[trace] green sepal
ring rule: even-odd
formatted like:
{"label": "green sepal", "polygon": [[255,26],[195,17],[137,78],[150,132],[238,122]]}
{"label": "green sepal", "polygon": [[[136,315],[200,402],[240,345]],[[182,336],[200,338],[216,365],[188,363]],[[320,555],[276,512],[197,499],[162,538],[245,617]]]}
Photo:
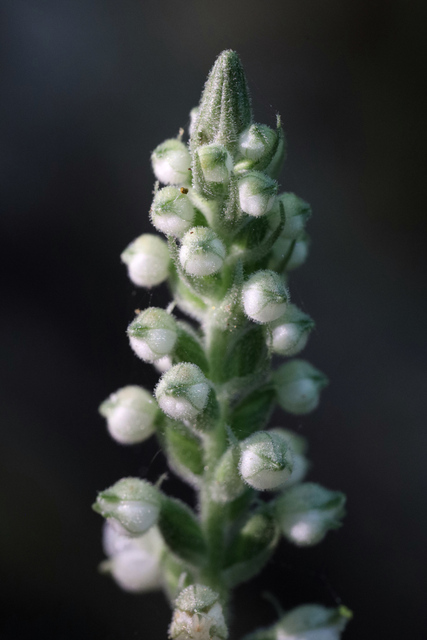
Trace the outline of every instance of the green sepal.
{"label": "green sepal", "polygon": [[203,565],[206,559],[207,549],[205,540],[200,525],[191,509],[185,504],[177,499],[165,497],[162,501],[158,523],[158,527],[167,545],[172,552],[183,560],[195,565]]}
{"label": "green sepal", "polygon": [[175,473],[185,481],[194,486],[199,486],[204,471],[203,452],[199,438],[195,436],[180,422],[168,420],[163,432],[163,441],[167,456],[169,465]]}
{"label": "green sepal", "polygon": [[233,445],[228,448],[219,461],[215,469],[213,479],[211,486],[212,497],[214,501],[221,503],[229,503],[239,497],[245,490],[245,484],[241,478],[238,468],[240,457],[240,447],[237,445]]}
{"label": "green sepal", "polygon": [[264,429],[267,424],[275,405],[275,391],[271,386],[266,386],[252,392],[239,403],[232,412],[230,416],[230,424],[234,434],[239,440],[243,440],[255,431]]}
{"label": "green sepal", "polygon": [[226,552],[223,574],[224,579],[229,587],[233,587],[249,579],[260,572],[272,554],[279,540],[279,530],[274,518],[266,509],[251,516],[244,526],[232,541]]}
{"label": "green sepal", "polygon": [[204,350],[197,336],[191,326],[184,322],[179,321],[177,324],[178,335],[173,354],[173,364],[181,362],[190,362],[199,366],[202,371],[207,375],[209,367]]}
{"label": "green sepal", "polygon": [[[246,158],[239,160],[235,165],[234,170],[239,173],[253,170],[264,171],[271,177],[277,178],[277,175],[272,176],[271,171],[275,172],[279,168],[279,174],[283,164],[284,158],[284,154],[282,150],[284,139],[284,134],[281,125],[280,116],[278,116],[274,143],[269,150],[264,153],[258,160],[253,160]],[[257,127],[260,125],[253,125],[253,127]]]}
{"label": "green sepal", "polygon": [[283,129],[281,125],[281,119],[280,115],[277,115],[277,122],[276,129],[278,137],[276,151],[270,163],[266,168],[265,171],[268,175],[274,179],[278,178],[283,168],[284,163],[286,159],[287,153],[287,144],[285,135]]}
{"label": "green sepal", "polygon": [[174,266],[171,265],[169,280],[169,284],[172,294],[177,305],[182,311],[200,322],[204,320],[207,311],[207,307],[205,302],[185,284],[179,276]]}
{"label": "green sepal", "polygon": [[[285,222],[285,211],[282,203],[279,200],[279,213],[273,211],[264,216],[250,220],[235,237],[235,242],[239,247],[240,251],[244,251],[242,258],[245,264],[252,263],[256,263],[266,256],[270,251],[282,232]],[[271,227],[273,221],[277,226]]]}
{"label": "green sepal", "polygon": [[182,589],[194,583],[195,579],[188,566],[174,555],[167,551],[163,555],[161,562],[162,569],[164,590],[168,598],[171,605]]}
{"label": "green sepal", "polygon": [[251,323],[237,330],[231,340],[230,346],[227,352],[223,366],[225,380],[229,380],[233,378],[245,378],[248,376],[257,376],[269,362],[269,351],[266,343],[263,326]]}

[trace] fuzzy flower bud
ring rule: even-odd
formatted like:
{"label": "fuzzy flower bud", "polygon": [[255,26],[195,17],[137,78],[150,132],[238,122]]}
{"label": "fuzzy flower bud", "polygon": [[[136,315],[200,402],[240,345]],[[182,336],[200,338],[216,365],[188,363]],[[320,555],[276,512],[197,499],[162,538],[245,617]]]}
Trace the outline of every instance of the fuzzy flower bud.
{"label": "fuzzy flower bud", "polygon": [[175,602],[175,608],[172,621],[169,630],[169,637],[174,640],[226,640],[228,637],[228,632],[218,594],[205,586],[196,584],[188,587],[181,592]]}
{"label": "fuzzy flower bud", "polygon": [[293,240],[298,239],[304,230],[306,223],[312,212],[309,204],[297,196],[293,193],[284,193],[278,196],[276,206],[279,206],[279,202],[283,204],[286,220],[282,233],[282,237]]}
{"label": "fuzzy flower bud", "polygon": [[142,442],[152,435],[154,431],[154,421],[158,408],[151,394],[141,387],[135,386],[126,386],[112,394],[100,406],[99,411],[102,416],[106,418],[108,430],[111,436],[118,442],[122,444],[133,444]]}
{"label": "fuzzy flower bud", "polygon": [[187,273],[194,276],[207,276],[218,272],[221,268],[226,254],[226,250],[224,245],[215,232],[206,227],[195,227],[187,232],[183,239],[179,254],[179,258],[182,266]]}
{"label": "fuzzy flower bud", "polygon": [[222,183],[228,182],[233,166],[233,160],[230,154],[223,145],[213,143],[213,144],[200,146],[197,151],[204,178],[207,182]]}
{"label": "fuzzy flower bud", "polygon": [[168,355],[173,351],[177,337],[176,321],[165,310],[153,307],[145,310],[139,314],[129,326],[127,330],[131,347],[137,356],[143,360],[152,363],[161,358]]}
{"label": "fuzzy flower bud", "polygon": [[129,277],[134,284],[138,286],[149,287],[155,286],[167,279],[169,272],[170,257],[167,245],[162,239],[155,235],[149,234],[144,234],[139,237],[127,247],[121,255],[122,262],[127,265]]}
{"label": "fuzzy flower bud", "polygon": [[292,240],[283,236],[280,236],[274,245],[272,251],[272,258],[269,266],[276,270],[284,268],[287,272],[298,268],[304,264],[308,256],[310,243],[310,238],[304,231],[298,238],[294,240]]}
{"label": "fuzzy flower bud", "polygon": [[316,544],[324,538],[328,530],[337,528],[341,526],[341,520],[344,515],[345,495],[336,491],[331,491],[313,483],[303,483],[290,488],[279,497],[276,504],[276,517],[283,534],[288,540],[299,546],[307,546]]}
{"label": "fuzzy flower bud", "polygon": [[329,609],[319,605],[311,604],[298,607],[287,613],[279,622],[275,627],[276,634],[274,640],[339,640],[344,629],[348,621],[352,616],[351,612],[345,607],[340,607],[336,609]]}
{"label": "fuzzy flower bud", "polygon": [[239,181],[238,185],[240,205],[242,211],[252,216],[257,217],[262,216],[272,209],[274,204],[278,186],[277,182],[262,172],[252,171],[245,174]]}
{"label": "fuzzy flower bud", "polygon": [[190,175],[191,158],[186,145],[177,139],[169,139],[156,147],[151,156],[153,170],[156,177],[159,181],[165,184],[179,184],[188,182]]}
{"label": "fuzzy flower bud", "polygon": [[167,235],[173,235],[177,237],[181,237],[192,226],[195,215],[195,210],[189,199],[187,194],[173,186],[168,186],[158,191],[154,198],[150,212],[152,224],[160,231]]}
{"label": "fuzzy flower bud", "polygon": [[174,366],[165,373],[160,380],[155,390],[155,394],[161,409],[170,417],[177,420],[186,420],[194,418],[204,410],[208,403],[210,391],[209,383],[199,367],[190,363],[181,363]]}
{"label": "fuzzy flower bud", "polygon": [[256,322],[263,323],[267,323],[275,320],[281,316],[285,312],[289,299],[289,294],[281,278],[277,273],[267,270],[257,272],[251,276],[243,286],[242,295],[242,300],[244,309],[247,316]]}
{"label": "fuzzy flower bud", "polygon": [[161,496],[159,490],[148,482],[135,478],[124,478],[108,489],[98,494],[97,501],[93,506],[94,510],[106,518],[110,518],[117,522],[129,533],[136,536],[141,535],[157,522],[160,511]]}
{"label": "fuzzy flower bud", "polygon": [[273,490],[284,484],[289,478],[292,472],[293,464],[293,459],[291,450],[286,441],[275,433],[270,432],[260,431],[247,438],[241,445],[241,456],[239,464],[239,471],[244,481],[252,487],[259,490]]}
{"label": "fuzzy flower bud", "polygon": [[286,309],[285,314],[270,324],[271,336],[270,345],[272,352],[280,355],[289,357],[298,354],[306,346],[310,332],[315,326],[311,318],[300,310],[295,305],[289,304]]}
{"label": "fuzzy flower bud", "polygon": [[307,414],[316,409],[319,403],[320,391],[328,384],[328,380],[322,373],[307,362],[303,360],[296,359],[282,365],[274,374],[274,381],[276,386],[278,402],[282,408],[290,413],[297,415]]}
{"label": "fuzzy flower bud", "polygon": [[291,475],[285,486],[289,487],[302,481],[305,477],[309,469],[309,463],[305,455],[307,444],[306,439],[289,430],[280,427],[276,427],[268,431],[271,433],[275,433],[286,441],[290,447],[293,455],[293,467]]}
{"label": "fuzzy flower bud", "polygon": [[253,124],[240,135],[238,149],[241,156],[250,160],[256,161],[260,159],[265,155],[269,155],[276,142],[276,132],[266,125],[262,124]]}

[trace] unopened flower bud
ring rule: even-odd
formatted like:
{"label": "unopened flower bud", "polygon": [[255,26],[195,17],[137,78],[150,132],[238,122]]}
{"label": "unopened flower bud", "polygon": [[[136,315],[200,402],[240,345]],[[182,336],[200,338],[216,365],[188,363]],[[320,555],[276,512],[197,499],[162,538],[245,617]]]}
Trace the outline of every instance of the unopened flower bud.
{"label": "unopened flower bud", "polygon": [[218,272],[221,268],[226,254],[226,250],[223,243],[214,231],[206,227],[195,227],[187,232],[183,239],[179,254],[180,261],[183,268],[189,275],[198,276],[207,276]]}
{"label": "unopened flower bud", "polygon": [[290,413],[300,415],[309,413],[317,407],[319,402],[320,392],[328,383],[327,377],[309,363],[303,360],[296,359],[282,365],[274,374],[274,380],[277,392],[277,398],[281,407]]}
{"label": "unopened flower bud", "polygon": [[173,351],[177,337],[176,321],[165,310],[153,307],[145,310],[138,315],[129,326],[127,330],[131,347],[137,356],[143,360],[152,363],[161,358],[168,355]]}
{"label": "unopened flower bud", "polygon": [[311,483],[304,483],[291,487],[278,498],[276,505],[276,517],[283,534],[288,540],[300,546],[314,545],[321,541],[329,530],[341,527],[341,520],[344,515],[345,495],[339,492],[326,489],[317,484]]}
{"label": "unopened flower bud", "polygon": [[306,346],[310,332],[314,327],[314,323],[310,317],[295,306],[289,303],[284,314],[269,325],[271,332],[271,338],[270,345],[272,352],[280,355],[289,357],[298,354]]}
{"label": "unopened flower bud", "polygon": [[313,604],[298,607],[288,612],[275,626],[275,640],[339,640],[344,629],[348,621],[352,616],[351,612],[345,607],[341,607],[334,609],[326,608],[322,606]]}
{"label": "unopened flower bud", "polygon": [[118,442],[122,444],[133,444],[141,442],[151,436],[154,431],[154,422],[156,414],[158,410],[156,403],[151,394],[141,387],[135,386],[127,386],[111,394],[108,399],[103,402],[99,409],[102,416],[106,418],[108,430],[111,436]]}
{"label": "unopened flower bud", "polygon": [[241,456],[239,466],[240,473],[244,481],[252,487],[259,490],[271,490],[276,489],[285,483],[289,478],[292,472],[293,464],[293,459],[291,450],[286,441],[275,433],[263,431],[259,431],[242,442],[241,447]]}
{"label": "unopened flower bud", "polygon": [[242,295],[243,306],[246,314],[250,319],[260,323],[266,323],[277,319],[285,312],[289,299],[289,295],[281,277],[275,272],[267,270],[257,272],[251,276],[243,286]]}
{"label": "unopened flower bud", "polygon": [[150,287],[158,285],[168,278],[169,272],[170,257],[167,245],[162,239],[155,235],[149,234],[144,234],[131,243],[121,255],[121,259],[128,266],[128,274],[132,282],[137,286]]}
{"label": "unopened flower bud", "polygon": [[185,144],[177,139],[170,139],[157,146],[153,152],[151,157],[154,174],[159,181],[165,184],[179,184],[188,182],[190,177],[191,156]]}
{"label": "unopened flower bud", "polygon": [[278,196],[277,201],[278,206],[279,202],[283,205],[285,213],[285,224],[282,233],[281,232],[282,237],[293,240],[300,238],[301,235],[304,230],[306,223],[312,212],[309,204],[297,196],[293,193],[283,193]]}
{"label": "unopened flower bud", "polygon": [[279,427],[277,427],[269,430],[270,433],[274,433],[283,438],[290,446],[293,456],[293,467],[291,475],[285,486],[289,487],[302,481],[305,477],[309,469],[309,463],[305,455],[307,444],[306,439],[289,430]]}
{"label": "unopened flower bud", "polygon": [[176,187],[172,186],[161,188],[155,195],[150,212],[152,224],[160,231],[168,235],[173,235],[177,237],[181,237],[192,226],[195,215],[195,210],[189,199],[188,195]]}
{"label": "unopened flower bud", "polygon": [[204,410],[208,403],[210,391],[210,386],[208,381],[198,366],[190,363],[181,363],[174,366],[162,376],[156,388],[155,394],[161,409],[170,417],[177,420],[186,420],[194,418]]}
{"label": "unopened flower bud", "polygon": [[240,205],[242,211],[254,217],[258,217],[263,215],[270,211],[274,204],[278,186],[277,182],[262,172],[252,171],[247,173],[240,179],[238,184]]}
{"label": "unopened flower bud", "polygon": [[272,257],[270,265],[273,269],[280,269],[283,264],[286,271],[290,271],[300,267],[304,264],[308,256],[310,243],[310,238],[304,231],[296,240],[293,240],[280,236],[274,245],[272,251]]}
{"label": "unopened flower bud", "polygon": [[228,632],[223,613],[222,607],[219,601],[219,595],[207,587],[199,584],[195,584],[188,587],[181,592],[175,602],[175,608],[172,621],[169,630],[169,637],[175,640],[226,640],[228,637]]}
{"label": "unopened flower bud", "polygon": [[136,536],[141,535],[157,522],[159,515],[161,498],[159,490],[148,482],[135,478],[124,478],[108,489],[99,493],[93,508],[105,518],[110,518],[117,522],[129,533]]}
{"label": "unopened flower bud", "polygon": [[233,166],[233,160],[230,154],[223,145],[212,143],[212,144],[200,146],[197,151],[204,178],[207,182],[222,183],[228,182]]}
{"label": "unopened flower bud", "polygon": [[253,124],[242,133],[239,139],[239,143],[238,150],[242,157],[255,161],[260,159],[265,155],[271,154],[272,149],[276,143],[276,132],[266,125],[262,124]]}

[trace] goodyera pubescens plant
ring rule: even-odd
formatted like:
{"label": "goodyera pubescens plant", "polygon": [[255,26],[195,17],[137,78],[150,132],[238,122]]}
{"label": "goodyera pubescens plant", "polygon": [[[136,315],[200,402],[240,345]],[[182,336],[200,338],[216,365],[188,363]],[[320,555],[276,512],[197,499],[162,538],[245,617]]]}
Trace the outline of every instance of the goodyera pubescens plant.
{"label": "goodyera pubescens plant", "polygon": [[[157,180],[150,215],[153,226],[167,238],[145,233],[130,244],[121,256],[135,285],[150,288],[167,280],[174,300],[167,310],[151,307],[139,313],[127,328],[130,345],[138,358],[153,364],[162,375],[153,394],[138,386],[127,386],[115,392],[99,407],[112,437],[122,444],[138,444],[156,433],[171,469],[197,491],[197,512],[143,479],[126,477],[99,494],[94,509],[105,517],[104,548],[108,559],[100,565],[125,590],[139,592],[163,588],[174,609],[168,636],[175,640],[225,640],[229,637],[228,616],[231,589],[259,573],[271,557],[282,536],[294,545],[307,546],[321,542],[328,530],[339,527],[345,503],[344,495],[304,480],[308,467],[305,439],[283,427],[266,428],[276,402],[289,414],[304,415],[317,408],[320,392],[327,382],[325,376],[308,362],[297,357],[306,344],[314,324],[311,318],[290,301],[287,274],[305,261],[310,243],[304,227],[311,213],[310,205],[292,193],[279,193],[277,180],[285,157],[286,143],[279,116],[275,128],[254,123],[245,76],[236,52],[223,51],[209,75],[198,107],[192,110],[188,146],[181,140],[184,133],[159,145],[152,154],[152,166]],[[311,603],[284,614],[270,627],[246,636],[246,640],[338,640],[350,615],[345,607],[329,608]],[[177,319],[172,312],[175,307],[192,319],[192,324]],[[270,368],[274,354],[287,359],[276,370]]]}

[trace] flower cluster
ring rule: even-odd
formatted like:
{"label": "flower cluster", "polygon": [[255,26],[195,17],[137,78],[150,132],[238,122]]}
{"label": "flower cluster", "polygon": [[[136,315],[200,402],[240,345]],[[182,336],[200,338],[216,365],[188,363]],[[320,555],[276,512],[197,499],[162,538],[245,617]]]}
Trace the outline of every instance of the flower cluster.
{"label": "flower cluster", "polygon": [[[150,157],[156,181],[150,216],[153,225],[163,236],[145,234],[133,241],[121,255],[134,285],[149,288],[167,281],[175,304],[165,309],[151,307],[139,312],[127,329],[131,349],[139,359],[154,366],[161,375],[153,394],[138,386],[127,386],[115,392],[99,407],[112,437],[122,445],[141,443],[155,433],[173,471],[197,491],[199,507],[197,514],[182,502],[166,495],[159,486],[138,478],[125,478],[99,494],[94,507],[107,521],[103,542],[108,559],[101,566],[125,589],[138,592],[163,587],[175,611],[168,633],[173,640],[227,640],[227,607],[231,589],[260,572],[282,538],[301,547],[319,543],[329,530],[339,527],[344,513],[344,495],[304,480],[309,469],[305,439],[283,427],[268,428],[268,422],[276,403],[291,415],[305,415],[316,408],[327,379],[318,369],[298,356],[307,343],[315,322],[291,301],[288,274],[306,260],[309,244],[305,226],[311,215],[310,205],[293,193],[281,193],[277,182],[286,154],[285,137],[279,116],[275,127],[254,123],[246,80],[237,54],[225,50],[217,59],[205,85],[199,106],[192,110],[188,144],[179,136],[161,143]],[[318,605],[306,605],[288,613],[273,626],[248,636],[252,640],[338,639],[347,619],[344,610],[330,610]],[[273,369],[273,356],[286,359]],[[189,315],[190,323],[180,319],[179,313]]]}

